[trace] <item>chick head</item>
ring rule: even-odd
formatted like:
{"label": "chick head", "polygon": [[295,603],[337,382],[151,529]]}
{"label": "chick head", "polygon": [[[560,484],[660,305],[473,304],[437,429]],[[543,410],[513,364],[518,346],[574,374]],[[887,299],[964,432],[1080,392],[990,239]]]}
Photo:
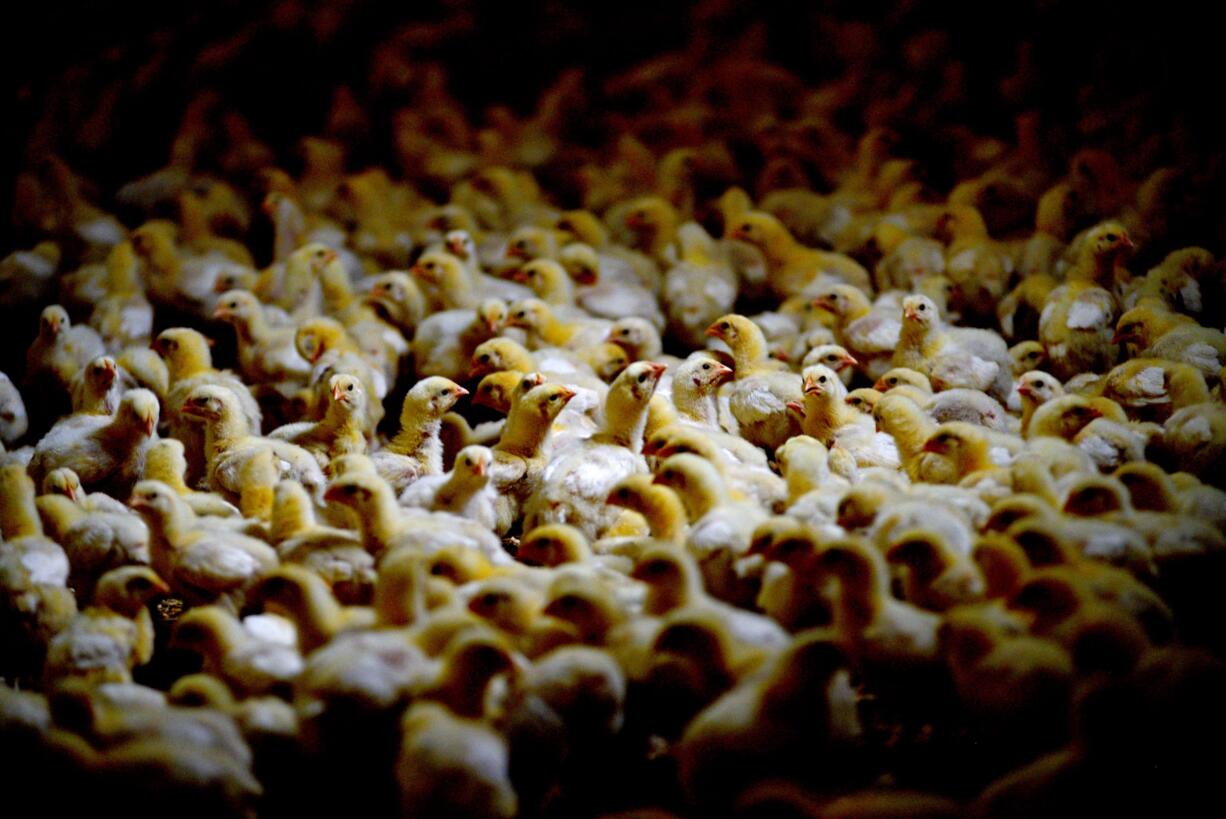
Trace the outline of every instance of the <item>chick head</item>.
{"label": "chick head", "polygon": [[913,294],[905,297],[902,302],[903,310],[903,323],[917,326],[926,330],[937,325],[940,320],[939,310],[935,302],[927,296],[918,294]]}
{"label": "chick head", "polygon": [[206,367],[211,367],[211,356],[208,339],[196,330],[182,327],[164,329],[153,342],[153,348],[165,361],[173,376],[184,372],[191,365]]}
{"label": "chick head", "polygon": [[760,555],[765,558],[773,553],[773,545],[782,539],[796,535],[803,530],[803,524],[794,518],[786,516],[774,516],[758,524],[753,531],[746,555]]}
{"label": "chick head", "polygon": [[338,478],[353,474],[377,475],[377,472],[373,463],[369,456],[363,453],[344,453],[331,459],[329,463],[329,470],[332,476]]}
{"label": "chick head", "polygon": [[421,302],[421,292],[408,274],[398,271],[389,271],[380,274],[374,278],[372,285],[365,297],[365,302],[380,312],[394,324],[403,324],[414,318],[413,306]]}
{"label": "chick head", "polygon": [[1165,512],[1174,510],[1178,505],[1175,486],[1169,475],[1159,466],[1147,461],[1135,461],[1122,464],[1114,474],[1128,491],[1133,508],[1139,510]]}
{"label": "chick head", "polygon": [[544,297],[551,293],[556,292],[558,288],[563,287],[570,276],[562,265],[550,259],[540,258],[535,258],[516,270],[512,277],[516,281],[526,285],[538,296]]}
{"label": "chick head", "polygon": [[154,570],[146,566],[130,565],[108,571],[100,577],[94,593],[95,602],[128,617],[133,617],[150,601],[162,595],[169,594],[170,588]]}
{"label": "chick head", "polygon": [[650,361],[638,361],[629,365],[614,381],[610,386],[610,396],[614,393],[625,395],[636,405],[646,405],[650,400],[661,377],[667,369],[666,365]]}
{"label": "chick head", "polygon": [[654,589],[661,590],[678,588],[686,586],[696,578],[696,567],[692,564],[692,560],[680,550],[663,546],[655,546],[644,550],[640,555],[630,577],[645,583]]}
{"label": "chick head", "polygon": [[890,564],[906,566],[915,578],[923,583],[928,583],[936,579],[949,564],[950,560],[949,549],[941,534],[931,529],[913,528],[899,533],[892,537],[885,550],[885,558]]}
{"label": "chick head", "polygon": [[546,303],[538,299],[526,299],[513,303],[509,308],[504,324],[509,327],[518,327],[538,332],[550,322],[553,316],[552,311]]}
{"label": "chick head", "polygon": [[494,568],[479,550],[465,545],[452,545],[441,548],[423,560],[424,570],[429,576],[448,582],[457,587],[473,582],[484,580],[494,572]]}
{"label": "chick head", "polygon": [[212,317],[240,326],[245,326],[262,313],[263,308],[258,298],[250,292],[245,290],[231,290],[221,295],[218,299]]}
{"label": "chick head", "polygon": [[160,413],[160,404],[155,394],[147,389],[139,388],[125,392],[115,417],[122,422],[125,428],[144,437],[150,437],[155,435]]}
{"label": "chick head", "polygon": [[519,561],[528,565],[552,567],[568,563],[583,562],[590,554],[590,548],[586,537],[580,530],[566,524],[548,524],[534,528],[521,539],[516,556]]}
{"label": "chick head", "polygon": [[1142,303],[1120,315],[1116,325],[1115,333],[1111,343],[1130,343],[1142,348],[1146,347],[1160,335],[1160,328],[1166,325],[1162,310],[1150,303]]}
{"label": "chick head", "polygon": [[867,416],[871,417],[875,406],[882,396],[882,393],[873,388],[859,388],[849,392],[844,401],[847,404]]}
{"label": "chick head", "polygon": [[661,197],[655,196],[646,196],[635,199],[628,203],[624,223],[627,228],[636,233],[643,234],[654,233],[676,220],[675,210],[669,202]]}
{"label": "chick head", "polygon": [[1031,633],[1044,635],[1076,614],[1088,601],[1088,594],[1074,579],[1072,575],[1058,568],[1038,569],[1026,579],[1007,603],[1011,609],[1029,616]]}
{"label": "chick head", "polygon": [[650,354],[660,348],[660,338],[659,333],[649,321],[640,317],[626,317],[617,320],[610,329],[607,337],[609,341],[626,349],[629,353],[637,358],[641,358],[646,354]]}
{"label": "chick head", "polygon": [[375,472],[366,473],[361,471],[347,473],[332,481],[324,495],[324,501],[337,503],[355,510],[364,517],[373,512],[375,505],[381,498],[394,500],[394,493],[390,486]]}
{"label": "chick head", "polygon": [[751,211],[741,215],[727,227],[726,238],[742,241],[764,250],[769,246],[777,242],[787,234],[787,229],[775,216],[759,211]]}
{"label": "chick head", "polygon": [[1080,559],[1080,553],[1076,547],[1069,543],[1057,529],[1059,521],[1052,516],[1030,516],[1016,522],[1006,530],[1005,535],[1018,544],[1031,564],[1036,567],[1042,567],[1077,563]]}
{"label": "chick head", "polygon": [[876,380],[874,388],[884,394],[890,390],[900,386],[907,386],[915,388],[927,393],[932,393],[931,384],[927,376],[913,369],[904,367],[898,367],[889,370]]}
{"label": "chick head", "polygon": [[593,346],[584,351],[583,356],[597,377],[607,383],[612,382],[631,362],[631,354],[623,347],[610,342],[605,342]]}
{"label": "chick head", "polygon": [[541,601],[522,583],[510,577],[493,577],[477,583],[473,589],[467,603],[468,610],[503,631],[512,634],[520,634],[529,629],[541,606]]}
{"label": "chick head", "polygon": [[28,430],[28,415],[20,392],[6,373],[0,372],[0,443],[11,444],[23,436]]}
{"label": "chick head", "polygon": [[1013,363],[1012,368],[1015,375],[1021,375],[1035,370],[1043,365],[1047,360],[1046,350],[1038,341],[1028,340],[1014,345],[1008,349]]}
{"label": "chick head", "polygon": [[848,317],[855,311],[865,310],[870,306],[865,295],[858,288],[844,284],[835,284],[822,289],[812,300],[813,305],[830,312],[840,317]]}
{"label": "chick head", "polygon": [[706,459],[691,453],[678,453],[668,457],[658,464],[653,481],[669,488],[678,493],[683,499],[694,494],[703,494],[712,496],[719,492],[722,485],[722,480],[716,468]]}
{"label": "chick head", "polygon": [[603,642],[610,628],[623,620],[624,615],[607,588],[581,576],[570,574],[563,574],[550,585],[543,613],[572,625],[583,642],[590,644],[599,644]]}
{"label": "chick head", "polygon": [[449,253],[438,251],[431,251],[422,255],[409,271],[412,275],[430,284],[444,287],[467,280],[467,275],[463,267],[461,260]]}
{"label": "chick head", "polygon": [[518,394],[522,395],[532,388],[544,383],[544,376],[539,373],[523,373],[512,369],[490,373],[482,378],[473,394],[472,404],[485,406],[505,414],[510,408],[514,395]]}
{"label": "chick head", "polygon": [[39,326],[40,337],[46,340],[51,340],[70,327],[71,323],[67,312],[63,307],[57,304],[52,304],[43,309],[40,315]]}
{"label": "chick head", "polygon": [[1050,515],[1052,508],[1044,499],[1036,495],[1027,493],[1017,493],[998,500],[993,506],[984,527],[984,531],[1005,532],[1015,523],[1028,517],[1044,517]]}
{"label": "chick head", "polygon": [[343,373],[330,376],[328,383],[328,388],[332,402],[340,407],[349,415],[359,414],[365,411],[366,403],[366,394],[360,380],[352,375]]}
{"label": "chick head", "polygon": [[1102,417],[1102,411],[1095,405],[1094,400],[1079,394],[1058,396],[1047,401],[1037,410],[1031,421],[1030,435],[1039,434],[1051,435],[1070,440],[1095,418]]}
{"label": "chick head", "polygon": [[732,379],[734,372],[732,368],[716,360],[707,353],[700,352],[692,354],[679,366],[674,374],[674,383],[687,378],[694,388],[704,391],[711,390]]}
{"label": "chick head", "polygon": [[334,349],[346,339],[347,333],[343,326],[334,319],[322,316],[309,319],[300,324],[295,334],[294,342],[297,352],[309,362],[314,363],[330,349]]}
{"label": "chick head", "polygon": [[525,226],[516,230],[508,239],[506,253],[508,257],[529,261],[554,255],[553,250],[555,243],[553,237],[546,229],[534,226]]}
{"label": "chick head", "polygon": [[841,398],[845,396],[846,390],[836,372],[820,363],[806,368],[803,373],[803,390],[805,395],[815,397],[830,396],[836,398]]}
{"label": "chick head", "polygon": [[508,305],[500,299],[485,299],[475,308],[476,316],[484,323],[487,330],[491,333],[496,333],[504,324],[508,317]]}
{"label": "chick head", "polygon": [[143,480],[135,484],[129,499],[129,505],[145,518],[163,521],[167,520],[182,508],[182,502],[174,490],[164,483],[154,480]]}
{"label": "chick head", "polygon": [[578,284],[588,286],[596,284],[600,278],[600,263],[599,254],[589,245],[578,241],[567,245],[559,251],[558,260],[572,280]]}
{"label": "chick head", "polygon": [[826,545],[815,554],[815,566],[821,574],[838,578],[846,588],[868,591],[885,588],[888,584],[888,571],[883,558],[878,550],[858,539],[849,538]]}
{"label": "chick head", "polygon": [[223,386],[208,384],[203,384],[192,389],[185,398],[182,407],[183,414],[195,420],[208,422],[219,420],[227,415],[240,412],[239,402],[233,391]]}
{"label": "chick head", "polygon": [[819,364],[827,367],[837,373],[843,373],[847,368],[857,366],[860,362],[842,346],[834,344],[822,344],[811,348],[801,362],[806,367]]}
{"label": "chick head", "polygon": [[1021,396],[1037,405],[1041,405],[1054,398],[1061,396],[1064,392],[1063,387],[1057,378],[1047,373],[1039,370],[1032,370],[1022,374],[1018,380],[1018,392]]}
{"label": "chick head", "polygon": [[440,418],[454,406],[461,397],[468,395],[469,391],[449,379],[439,376],[431,376],[417,382],[407,393],[403,404],[401,416],[402,423],[419,423],[425,420],[436,420]]}
{"label": "chick head", "polygon": [[523,372],[529,372],[535,370],[535,364],[531,354],[519,343],[509,338],[497,337],[488,340],[479,345],[472,354],[469,377],[476,378],[494,372],[506,370],[517,370]]}
{"label": "chick head", "polygon": [[738,314],[726,314],[713,322],[705,331],[706,335],[720,339],[733,349],[737,349],[737,344],[751,344],[756,340],[761,347],[765,348],[765,337],[760,329],[753,321],[746,317]]}
{"label": "chick head", "polygon": [[1088,231],[1084,238],[1084,245],[1094,258],[1117,258],[1135,249],[1136,246],[1124,225],[1116,221],[1108,221],[1095,226]]}
{"label": "chick head", "polygon": [[457,258],[467,263],[477,262],[477,246],[471,234],[465,229],[448,230],[444,237],[444,241],[447,251]]}
{"label": "chick head", "polygon": [[588,210],[571,210],[561,214],[555,223],[554,228],[558,231],[572,238],[576,241],[585,243],[590,246],[597,247],[603,246],[607,240],[607,231],[597,216]]}
{"label": "chick head", "polygon": [[79,477],[75,471],[70,468],[62,467],[50,471],[44,476],[42,487],[44,493],[64,496],[75,502],[79,502],[83,499],[84,495]]}
{"label": "chick head", "polygon": [[1110,477],[1098,475],[1087,475],[1077,478],[1069,487],[1064,497],[1063,510],[1066,514],[1082,517],[1096,517],[1106,514],[1132,510],[1125,485],[1118,480]]}
{"label": "chick head", "polygon": [[521,402],[529,411],[534,411],[541,417],[542,421],[552,421],[576,394],[574,390],[559,384],[546,384],[532,389],[522,397]]}
{"label": "chick head", "polygon": [[118,374],[118,365],[113,357],[105,355],[94,358],[86,367],[84,372],[87,383],[94,390],[99,393],[103,393],[110,389]]}

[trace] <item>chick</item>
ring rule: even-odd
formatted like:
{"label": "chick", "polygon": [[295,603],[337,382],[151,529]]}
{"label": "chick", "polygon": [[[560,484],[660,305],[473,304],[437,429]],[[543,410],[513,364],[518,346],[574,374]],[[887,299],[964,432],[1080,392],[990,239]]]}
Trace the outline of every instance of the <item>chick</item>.
{"label": "chick", "polygon": [[[87,512],[129,513],[129,511],[123,503],[101,492],[87,493],[82,487],[79,478],[73,470],[65,468],[51,470],[44,478],[42,488],[44,493],[64,496]],[[157,447],[156,443],[150,451]]]}
{"label": "chick", "polygon": [[39,319],[39,334],[26,352],[26,378],[31,386],[51,389],[58,393],[67,394],[74,376],[91,361],[106,353],[102,340],[92,328],[85,326],[73,326],[66,311],[59,305],[51,305],[43,309]]}
{"label": "chick", "polygon": [[880,299],[876,305],[872,304],[860,289],[847,285],[833,285],[820,291],[813,301],[814,305],[832,313],[838,321],[836,338],[855,358],[857,363],[870,378],[878,378],[889,368],[894,348],[898,345],[901,328],[900,308],[894,299]]}
{"label": "chick", "polygon": [[[541,486],[527,505],[524,525],[527,530],[548,523],[571,523],[591,538],[599,537],[617,520],[616,510],[604,508],[604,502],[614,484],[628,475],[645,472],[646,464],[641,454],[648,404],[665,367],[652,362],[634,362],[610,386],[605,403],[605,424],[601,431],[570,449],[547,465],[541,475]],[[527,401],[534,393],[530,393],[522,400]]]}
{"label": "chick", "polygon": [[343,606],[335,598],[328,583],[316,573],[302,566],[290,564],[282,566],[261,578],[248,594],[249,602],[270,612],[288,618],[296,628],[299,648],[305,655],[324,645],[343,632],[371,627],[376,622],[373,609],[360,606]]}
{"label": "chick", "polygon": [[317,461],[309,452],[295,445],[279,440],[251,435],[241,412],[241,404],[237,396],[225,387],[205,384],[192,389],[184,400],[183,413],[205,427],[207,472],[209,486],[231,501],[240,497],[243,489],[241,476],[243,465],[261,453],[272,453],[279,478],[291,478],[300,482],[316,495],[321,491],[325,481]]}
{"label": "chick", "polygon": [[36,502],[46,530],[51,537],[63,546],[72,566],[68,580],[83,601],[91,599],[97,578],[107,570],[132,563],[143,563],[149,560],[149,533],[143,522],[137,517],[129,513],[89,511],[66,497],[51,495],[40,498]]}
{"label": "chick", "polygon": [[925,529],[912,529],[894,535],[885,549],[885,558],[893,565],[905,567],[904,596],[907,601],[931,611],[943,611],[978,600],[985,594],[985,582],[977,566],[965,555],[951,549],[941,533]]}
{"label": "chick", "polygon": [[73,379],[70,388],[74,413],[113,415],[117,409],[123,392],[123,386],[119,380],[119,370],[116,361],[109,356],[100,356],[81,369]]}
{"label": "chick", "polygon": [[292,481],[279,481],[275,489],[269,532],[269,540],[275,544],[280,562],[300,564],[316,573],[329,583],[340,601],[351,604],[368,602],[372,596],[376,575],[373,556],[364,549],[360,538],[355,532],[317,524],[310,498],[299,483]]}
{"label": "chick", "polygon": [[225,518],[239,516],[239,509],[216,493],[191,489],[185,482],[187,463],[183,442],[173,438],[155,441],[146,454],[142,479],[160,481],[176,492],[196,515],[215,516]]}
{"label": "chick", "polygon": [[433,376],[418,381],[406,394],[400,414],[400,431],[383,449],[373,454],[372,458],[379,473],[399,493],[418,477],[442,474],[442,446],[439,435],[442,416],[451,409],[460,398],[468,394],[468,390],[443,377]]}
{"label": "chick", "polygon": [[844,403],[848,392],[835,373],[823,365],[807,367],[804,373],[804,418],[801,430],[829,446],[837,445],[851,454],[860,467],[880,466],[895,470],[900,464],[897,446],[888,434],[874,432],[871,419]]}
{"label": "chick", "polygon": [[48,472],[58,468],[68,468],[76,472],[83,486],[90,488],[103,488],[122,497],[140,476],[147,450],[155,438],[160,407],[156,396],[148,390],[136,389],[125,394],[114,416],[90,415],[74,415],[57,423],[36,445],[30,465],[31,477],[40,482]]}
{"label": "chick", "polygon": [[892,357],[893,366],[909,367],[925,373],[938,388],[961,387],[986,391],[999,400],[1007,400],[1012,383],[1012,363],[1005,341],[994,332],[972,328],[947,327],[941,322],[936,305],[927,296],[913,295],[903,299],[903,318],[898,345]]}
{"label": "chick", "polygon": [[153,346],[166,363],[169,375],[169,391],[166,396],[164,413],[170,437],[182,441],[188,460],[188,473],[187,478],[193,486],[205,476],[204,434],[201,427],[183,414],[183,406],[187,396],[194,388],[203,384],[212,384],[230,389],[239,399],[243,417],[247,423],[249,434],[259,434],[262,421],[260,409],[247,386],[242,380],[229,372],[214,369],[207,339],[197,331],[188,328],[174,327],[162,331],[153,342]]}
{"label": "chick", "polygon": [[733,351],[735,380],[726,387],[729,409],[736,423],[736,431],[749,442],[772,451],[798,431],[798,426],[785,407],[789,401],[803,401],[801,378],[793,373],[781,372],[768,364],[764,334],[758,326],[743,316],[729,313],[709,326],[706,333],[725,342]]}
{"label": "chick", "polygon": [[217,606],[197,606],[184,613],[175,623],[169,646],[193,652],[202,658],[204,671],[215,675],[225,682],[236,695],[242,698],[272,694],[286,697],[291,691],[294,680],[304,669],[302,657],[297,648],[264,640],[248,631],[242,622],[231,613]]}
{"label": "chick", "polygon": [[493,529],[496,523],[496,491],[490,480],[490,469],[494,456],[487,447],[469,446],[460,451],[456,456],[452,470],[447,475],[428,475],[418,479],[400,495],[399,501],[402,505],[447,512],[469,519],[478,524]]}
{"label": "chick", "polygon": [[529,389],[514,400],[500,439],[493,449],[493,463],[491,467],[491,480],[498,492],[496,533],[507,532],[520,516],[522,507],[535,496],[541,485],[544,471],[550,462],[544,449],[554,420],[576,393],[566,386],[546,384]]}
{"label": "chick", "polygon": [[1048,294],[1039,323],[1039,340],[1047,351],[1052,373],[1063,380],[1083,372],[1103,372],[1115,364],[1115,351],[1111,346],[1112,333],[1118,313],[1118,305],[1112,290],[1120,276],[1128,274],[1119,264],[1124,255],[1133,245],[1126,230],[1118,223],[1108,222],[1094,228],[1086,235],[1079,258],[1066,275],[1066,282]]}
{"label": "chick", "polygon": [[413,509],[404,509],[398,505],[393,489],[376,474],[356,472],[337,479],[329,487],[324,498],[353,510],[356,514],[364,547],[378,559],[391,550],[405,548],[431,553],[447,546],[463,545],[479,551],[488,560],[505,565],[513,562],[503,549],[500,539],[484,527],[472,521],[451,514]]}
{"label": "chick", "polygon": [[234,326],[237,338],[240,370],[244,377],[253,383],[303,380],[310,374],[310,364],[298,353],[294,343],[295,330],[291,327],[278,327],[270,324],[264,314],[264,308],[256,297],[248,291],[232,290],[218,298],[213,317],[227,322]]}
{"label": "chick", "polygon": [[264,542],[224,529],[210,528],[196,520],[187,505],[168,487],[155,481],[141,481],[133,489],[130,504],[142,516],[149,528],[151,565],[175,592],[191,602],[216,603],[234,608],[245,592],[259,577],[275,568],[278,562],[275,551]]}
{"label": "chick", "polygon": [[401,721],[402,738],[396,768],[403,810],[408,814],[484,817],[514,817],[518,810],[517,794],[510,780],[508,747],[504,738],[481,722],[456,716],[445,707],[434,703],[418,703],[407,710]]}
{"label": "chick", "polygon": [[367,446],[365,433],[367,394],[360,380],[352,375],[338,374],[331,377],[328,383],[331,399],[323,419],[318,422],[301,422],[280,427],[267,434],[269,439],[285,441],[300,447],[315,456],[322,468],[333,458],[346,454],[364,454]]}
{"label": "chick", "polygon": [[699,810],[714,810],[738,793],[746,784],[771,776],[812,785],[813,778],[838,777],[837,771],[812,764],[814,759],[839,757],[839,749],[846,751],[861,733],[846,669],[847,660],[822,631],[807,631],[757,675],[741,683],[698,714],[686,729],[678,748],[680,779],[689,800]]}
{"label": "chick", "polygon": [[783,298],[800,294],[810,285],[824,277],[840,280],[867,292],[871,292],[871,279],[867,271],[858,263],[845,255],[806,248],[795,240],[784,225],[776,217],[760,212],[750,212],[741,216],[726,234],[728,238],[743,241],[759,249],[765,257],[771,273],[770,277],[771,287],[777,295]]}
{"label": "chick", "polygon": [[73,621],[50,641],[43,673],[48,683],[74,676],[94,682],[131,682],[131,668],[149,663],[154,651],[154,630],[147,604],[158,596],[169,592],[169,587],[150,569],[143,566],[128,566],[112,570],[102,576],[90,606],[81,611]]}

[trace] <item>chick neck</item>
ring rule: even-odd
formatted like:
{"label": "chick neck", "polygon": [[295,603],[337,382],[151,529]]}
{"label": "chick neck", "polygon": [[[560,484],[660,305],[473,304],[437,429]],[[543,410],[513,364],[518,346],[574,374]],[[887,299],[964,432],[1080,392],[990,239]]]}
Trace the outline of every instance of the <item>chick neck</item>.
{"label": "chick neck", "polygon": [[718,427],[718,408],[715,390],[708,384],[695,384],[692,378],[673,377],[671,391],[673,403],[679,416],[686,421],[700,426],[713,429]]}
{"label": "chick neck", "polygon": [[725,486],[713,467],[710,471],[695,470],[687,474],[684,485],[676,491],[684,506],[690,523],[698,521],[717,508],[727,505],[730,501]]}
{"label": "chick neck", "polygon": [[898,346],[894,350],[894,363],[898,366],[905,366],[923,372],[927,371],[922,350],[932,335],[932,326],[917,320],[904,319],[901,324]]}
{"label": "chick neck", "polygon": [[522,401],[513,401],[500,438],[494,450],[527,458],[534,458],[538,456],[551,428],[552,421],[556,414],[542,414],[541,408]]}
{"label": "chick neck", "polygon": [[35,502],[33,487],[28,481],[9,480],[6,475],[0,494],[0,531],[7,542],[18,538],[42,536],[43,531]]}
{"label": "chick neck", "polygon": [[963,477],[975,472],[995,468],[989,454],[989,442],[986,436],[975,436],[968,439],[964,446],[960,447],[959,451],[955,460],[960,473]]}
{"label": "chick neck", "polygon": [[592,436],[592,441],[622,446],[637,454],[641,453],[644,433],[646,427],[650,399],[644,402],[633,395],[628,383],[623,383],[620,388],[610,388],[605,403],[605,418],[601,431]]}
{"label": "chick neck", "polygon": [[166,358],[169,380],[172,385],[186,379],[202,373],[212,371],[212,359],[206,343],[202,337],[181,341],[175,353]]}
{"label": "chick neck", "polygon": [[442,422],[441,414],[437,416],[424,405],[407,399],[401,417],[401,428],[393,440],[385,447],[385,451],[395,454],[407,456],[419,462],[423,468],[423,474],[432,475],[442,474],[442,444],[439,436]]}
{"label": "chick neck", "polygon": [[648,524],[651,536],[655,539],[677,544],[684,544],[688,525],[685,510],[676,492],[664,486],[649,485],[636,493],[630,508],[642,515]]}
{"label": "chick neck", "polygon": [[434,504],[435,508],[458,512],[464,509],[471,500],[488,486],[488,473],[479,476],[467,471],[453,468],[445,482],[439,488],[436,494]]}
{"label": "chick neck", "polygon": [[338,258],[334,258],[324,266],[319,279],[325,315],[340,316],[354,306],[355,300],[348,274],[342,261]]}
{"label": "chick neck", "polygon": [[827,446],[832,442],[834,432],[841,427],[857,421],[857,411],[844,404],[835,387],[819,394],[805,393],[804,400],[805,415],[802,427],[804,432]]}
{"label": "chick neck", "polygon": [[768,359],[768,348],[764,334],[758,326],[751,322],[744,322],[744,327],[738,327],[735,341],[730,346],[734,361],[735,377],[740,378],[758,368]]}
{"label": "chick neck", "polygon": [[329,404],[324,417],[317,425],[315,434],[328,443],[329,456],[334,457],[339,454],[358,453],[364,452],[366,447],[365,430],[363,414],[359,408],[347,406],[339,401],[334,401]]}
{"label": "chick neck", "polygon": [[921,454],[925,443],[938,425],[911,401],[900,401],[891,410],[880,414],[879,425],[882,430],[894,438],[901,460],[906,464],[913,463]]}
{"label": "chick neck", "polygon": [[301,487],[290,489],[281,489],[275,494],[270,527],[270,538],[275,543],[279,543],[301,533],[311,527],[315,521],[309,498]]}
{"label": "chick neck", "polygon": [[384,482],[379,482],[378,488],[373,490],[370,508],[359,511],[358,520],[367,550],[378,556],[392,546],[401,529],[398,503],[392,491]]}
{"label": "chick neck", "polygon": [[789,503],[793,503],[801,497],[814,490],[822,488],[829,480],[828,455],[816,453],[806,456],[789,453],[788,467],[785,476]]}
{"label": "chick neck", "polygon": [[645,614],[660,617],[676,609],[698,602],[704,596],[699,574],[682,561],[675,561],[679,571],[662,582],[649,583],[643,610]]}
{"label": "chick neck", "polygon": [[228,402],[222,402],[218,418],[205,419],[206,451],[210,464],[225,451],[243,439],[249,437],[249,431],[245,420],[237,409]]}
{"label": "chick neck", "polygon": [[184,479],[186,464],[178,464],[171,461],[147,457],[142,476],[144,480],[154,480],[162,482],[178,495],[188,495],[194,491],[187,485]]}
{"label": "chick neck", "polygon": [[327,643],[343,626],[344,610],[332,595],[326,583],[304,583],[295,585],[298,591],[293,605],[284,607],[284,614],[292,619],[297,629],[299,645],[304,655]]}

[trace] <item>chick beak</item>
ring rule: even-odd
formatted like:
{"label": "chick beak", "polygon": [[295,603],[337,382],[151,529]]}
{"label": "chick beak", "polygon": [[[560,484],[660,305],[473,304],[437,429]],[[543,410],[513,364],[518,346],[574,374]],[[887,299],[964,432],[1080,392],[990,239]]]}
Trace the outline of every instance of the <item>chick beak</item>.
{"label": "chick beak", "polygon": [[903,314],[905,319],[910,320],[917,320],[919,316],[918,312],[913,308],[908,307],[904,309]]}
{"label": "chick beak", "polygon": [[460,241],[455,239],[451,239],[446,242],[446,248],[451,254],[463,259],[467,255],[464,251],[464,247]]}
{"label": "chick beak", "polygon": [[664,374],[667,369],[667,365],[657,362],[648,362],[648,367],[650,371],[657,380]]}
{"label": "chick beak", "polygon": [[718,326],[718,324],[711,324],[705,331],[705,335],[708,336],[722,339],[723,335]]}
{"label": "chick beak", "polygon": [[1089,407],[1087,413],[1091,419],[1095,419],[1103,417],[1103,412],[1094,407]]}
{"label": "chick beak", "polygon": [[77,496],[75,488],[71,486],[67,486],[67,496],[71,501],[76,502],[77,500]]}
{"label": "chick beak", "polygon": [[472,362],[468,374],[468,379],[476,379],[486,374],[486,370],[483,365],[477,362]]}
{"label": "chick beak", "polygon": [[344,394],[344,390],[338,385],[333,387],[332,392],[332,397],[334,401],[340,401]]}
{"label": "chick beak", "polygon": [[131,508],[138,511],[149,507],[149,505],[142,496],[136,496],[129,499],[128,506]]}
{"label": "chick beak", "polygon": [[500,329],[501,321],[496,317],[491,316],[485,319],[485,323],[488,329],[491,334],[497,334],[498,330]]}
{"label": "chick beak", "polygon": [[147,416],[142,419],[142,425],[141,427],[146,437],[150,437],[154,434],[156,426],[156,421],[154,417],[150,416]]}
{"label": "chick beak", "polygon": [[1035,398],[1034,393],[1032,388],[1028,385],[1023,384],[1018,386],[1017,391],[1019,395],[1029,398]]}
{"label": "chick beak", "polygon": [[223,305],[219,305],[215,309],[212,314],[213,319],[224,320],[230,318],[231,314],[227,308]]}
{"label": "chick beak", "polygon": [[462,397],[470,394],[470,391],[463,387],[458,386],[453,390],[453,394],[457,400]]}
{"label": "chick beak", "polygon": [[1121,243],[1123,247],[1129,250],[1136,250],[1136,244],[1129,235],[1125,233],[1121,237]]}
{"label": "chick beak", "polygon": [[834,313],[834,307],[832,302],[827,296],[819,296],[814,298],[811,303],[814,306]]}
{"label": "chick beak", "polygon": [[807,395],[819,395],[823,394],[823,391],[819,384],[813,379],[809,378],[804,380],[803,392]]}
{"label": "chick beak", "polygon": [[840,359],[839,366],[838,368],[840,371],[848,367],[858,366],[860,361],[850,354],[844,354]]}
{"label": "chick beak", "polygon": [[586,268],[579,268],[573,277],[576,283],[585,286],[590,286],[595,284],[599,281],[599,277],[596,272]]}
{"label": "chick beak", "polygon": [[1129,335],[1117,330],[1113,335],[1111,341],[1112,344],[1118,344],[1125,341],[1129,340]]}
{"label": "chick beak", "polygon": [[485,475],[487,470],[486,464],[483,462],[479,462],[474,465],[472,471],[474,475],[480,477]]}
{"label": "chick beak", "polygon": [[432,272],[426,269],[423,265],[416,264],[410,269],[410,273],[414,276],[422,280],[431,283],[435,283],[436,279]]}
{"label": "chick beak", "polygon": [[883,393],[889,390],[889,386],[885,383],[884,379],[878,379],[873,385],[873,389]]}
{"label": "chick beak", "polygon": [[511,279],[516,282],[526,284],[529,279],[528,273],[522,268],[516,268],[510,275]]}
{"label": "chick beak", "polygon": [[732,368],[722,364],[718,364],[716,368],[716,382],[721,384],[731,380],[734,376],[735,372]]}

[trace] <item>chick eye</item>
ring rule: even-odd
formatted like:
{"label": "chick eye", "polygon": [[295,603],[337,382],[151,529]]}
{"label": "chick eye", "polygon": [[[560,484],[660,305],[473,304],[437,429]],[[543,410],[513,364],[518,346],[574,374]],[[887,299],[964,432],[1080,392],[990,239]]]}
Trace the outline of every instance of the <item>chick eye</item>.
{"label": "chick eye", "polygon": [[818,381],[823,384],[827,383],[827,377],[823,375],[819,377]]}
{"label": "chick eye", "polygon": [[559,395],[555,394],[550,396],[549,400],[550,402],[554,402],[558,401],[559,397]]}
{"label": "chick eye", "polygon": [[712,366],[708,363],[702,365],[702,369],[705,370],[710,370]]}
{"label": "chick eye", "polygon": [[1107,233],[1104,238],[1110,242],[1115,242],[1118,238],[1117,234],[1113,233]]}
{"label": "chick eye", "polygon": [[919,311],[923,312],[927,310],[927,305],[922,303],[917,307]]}
{"label": "chick eye", "polygon": [[751,223],[743,223],[740,228],[741,232],[747,232],[745,233],[751,232],[753,227]]}
{"label": "chick eye", "polygon": [[346,387],[346,391],[348,392],[352,392],[353,390],[353,385],[349,383]]}
{"label": "chick eye", "polygon": [[489,363],[491,357],[487,354],[482,354],[479,358],[480,363]]}
{"label": "chick eye", "polygon": [[729,330],[731,326],[729,322],[725,321],[720,323],[719,328],[721,331],[725,331]]}

